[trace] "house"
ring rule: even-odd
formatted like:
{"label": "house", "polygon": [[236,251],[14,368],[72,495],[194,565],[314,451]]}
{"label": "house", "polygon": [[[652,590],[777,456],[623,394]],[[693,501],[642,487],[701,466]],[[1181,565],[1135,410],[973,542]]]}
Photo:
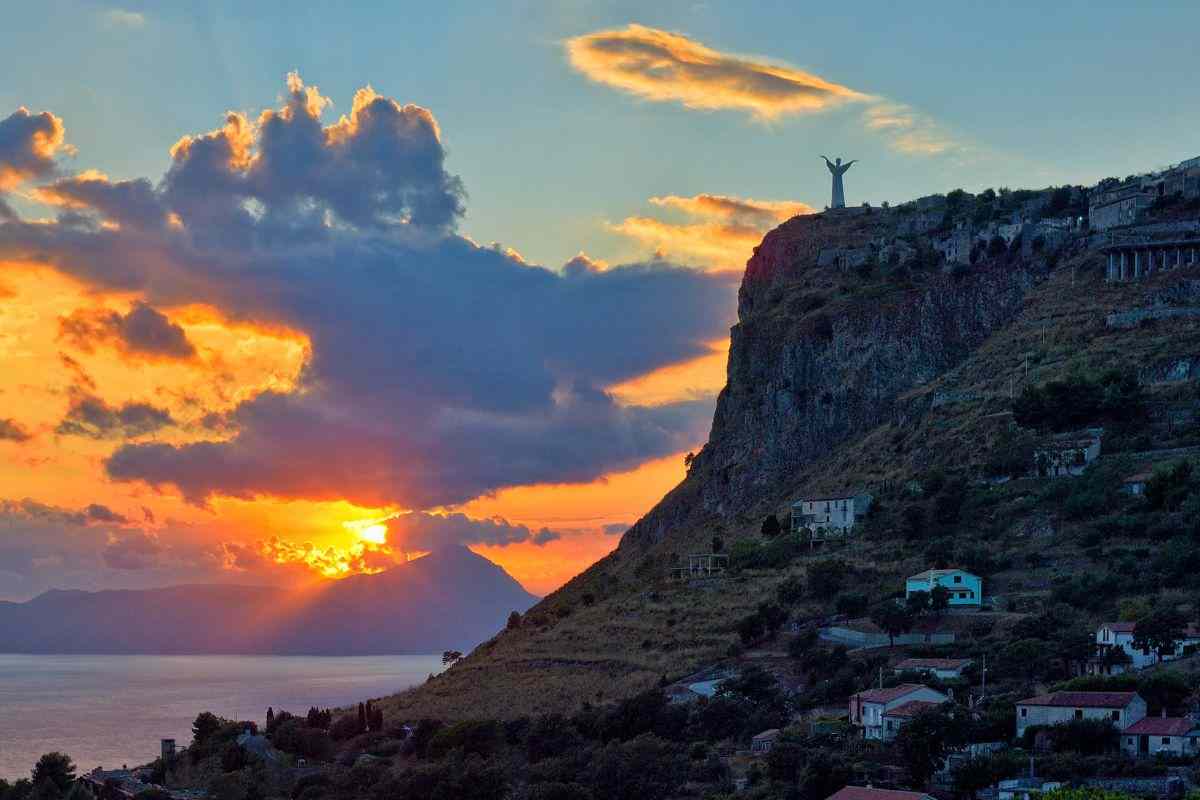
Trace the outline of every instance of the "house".
{"label": "house", "polygon": [[926,673],[942,680],[962,679],[963,671],[973,663],[970,659],[913,658],[908,658],[901,661],[894,666],[895,675],[907,672],[919,672]]}
{"label": "house", "polygon": [[1083,430],[1062,434],[1044,439],[1035,445],[1034,454],[1034,473],[1040,477],[1078,476],[1100,456],[1104,428],[1090,428]]}
{"label": "house", "polygon": [[1194,720],[1188,717],[1145,717],[1122,731],[1121,742],[1122,750],[1132,756],[1154,756],[1160,753],[1181,756],[1193,756],[1200,752],[1200,728]]}
{"label": "house", "polygon": [[1154,474],[1150,472],[1141,472],[1126,477],[1123,481],[1122,491],[1133,496],[1140,496],[1144,495],[1147,484]]}
{"label": "house", "polygon": [[942,703],[922,700],[911,700],[884,712],[882,716],[883,722],[883,740],[888,741],[894,738],[902,727],[924,712],[937,708]]}
{"label": "house", "polygon": [[781,732],[779,729],[768,729],[754,736],[751,741],[751,753],[757,756],[763,756],[769,753],[780,736]]}
{"label": "house", "polygon": [[849,697],[849,715],[851,724],[862,728],[864,739],[883,740],[891,737],[885,737],[885,725],[884,714],[912,701],[923,701],[940,704],[949,701],[949,696],[921,684],[902,684],[894,687],[861,691]]}
{"label": "house", "polygon": [[1023,736],[1026,729],[1032,726],[1047,726],[1067,723],[1073,720],[1098,719],[1111,721],[1120,732],[1146,716],[1146,702],[1135,692],[1109,692],[1059,691],[1017,701],[1016,737]]}
{"label": "house", "polygon": [[803,499],[792,504],[792,533],[806,532],[815,541],[831,536],[841,537],[851,533],[855,527],[869,511],[873,498],[867,494],[825,498]]}
{"label": "house", "polygon": [[686,580],[700,578],[709,578],[721,576],[728,569],[729,559],[728,554],[718,553],[689,554],[687,567],[674,567],[671,572],[673,580]]}
{"label": "house", "polygon": [[945,236],[934,240],[932,247],[943,255],[947,264],[969,264],[974,238],[972,231],[969,227],[961,225]]}
{"label": "house", "polygon": [[829,796],[826,800],[934,800],[931,796],[923,792],[874,788],[869,787],[846,786]]}
{"label": "house", "polygon": [[1003,780],[999,782],[996,796],[997,800],[1036,800],[1043,794],[1061,788],[1064,784],[1059,781],[1051,781],[1035,777],[1021,777]]}
{"label": "house", "polygon": [[[1097,653],[1088,663],[1088,674],[1119,674],[1128,670],[1139,670],[1159,662],[1179,658],[1191,649],[1200,646],[1200,630],[1193,625],[1188,626],[1171,651],[1160,655],[1149,649],[1137,648],[1135,644],[1137,622],[1105,622],[1097,630],[1095,638]],[[1124,653],[1124,657],[1113,653],[1114,650]]]}
{"label": "house", "polygon": [[696,691],[687,686],[676,685],[668,688],[665,693],[669,703],[676,704],[691,704],[697,702],[702,695]]}
{"label": "house", "polygon": [[982,602],[982,579],[962,569],[952,568],[950,569],[930,569],[909,577],[906,582],[906,599],[915,592],[931,592],[937,585],[946,588],[949,592],[949,604],[950,608],[963,607],[979,607]]}
{"label": "house", "polygon": [[1130,225],[1138,221],[1155,200],[1155,193],[1143,184],[1142,180],[1136,179],[1105,191],[1093,192],[1089,199],[1089,223],[1092,231],[1101,231],[1116,227]]}

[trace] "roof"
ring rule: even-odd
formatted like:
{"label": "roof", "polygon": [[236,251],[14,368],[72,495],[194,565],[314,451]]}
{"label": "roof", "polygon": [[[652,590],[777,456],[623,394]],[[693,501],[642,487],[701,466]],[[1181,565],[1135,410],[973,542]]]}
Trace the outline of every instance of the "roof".
{"label": "roof", "polygon": [[960,573],[974,577],[978,577],[963,569],[957,568],[949,568],[947,569],[929,569],[911,576],[909,576],[909,580],[928,580],[945,575]]}
{"label": "roof", "polygon": [[845,786],[826,800],[921,800],[930,796],[921,792],[883,789],[878,789],[870,787]]}
{"label": "roof", "polygon": [[773,728],[761,732],[753,737],[753,740],[775,739],[780,735],[781,731],[777,728]]}
{"label": "roof", "polygon": [[1107,628],[1117,633],[1132,633],[1135,631],[1137,623],[1130,621],[1123,621],[1119,622],[1106,622],[1102,624],[1101,628]]}
{"label": "roof", "polygon": [[969,659],[920,658],[906,658],[895,665],[895,669],[906,670],[955,670],[964,668],[973,662]]}
{"label": "roof", "polygon": [[1140,735],[1185,736],[1197,727],[1191,719],[1178,717],[1146,717],[1136,723],[1125,730],[1123,734]]}
{"label": "roof", "polygon": [[1100,692],[1078,691],[1060,691],[1048,694],[1040,695],[1017,701],[1017,705],[1057,707],[1098,708],[1124,708],[1139,696],[1134,692]]}
{"label": "roof", "polygon": [[884,716],[895,717],[910,718],[915,717],[924,712],[930,709],[938,707],[940,703],[928,701],[914,700],[902,704],[886,712]]}
{"label": "roof", "polygon": [[1153,477],[1153,473],[1149,472],[1141,472],[1129,476],[1124,479],[1123,483],[1144,483],[1149,481]]}
{"label": "roof", "polygon": [[887,703],[905,696],[914,692],[929,688],[922,684],[901,684],[894,687],[861,691],[851,696],[852,698],[856,697],[865,702]]}
{"label": "roof", "polygon": [[826,502],[843,501],[856,500],[864,495],[861,494],[853,494],[849,495],[830,497],[806,498],[793,502],[793,508],[807,502]]}

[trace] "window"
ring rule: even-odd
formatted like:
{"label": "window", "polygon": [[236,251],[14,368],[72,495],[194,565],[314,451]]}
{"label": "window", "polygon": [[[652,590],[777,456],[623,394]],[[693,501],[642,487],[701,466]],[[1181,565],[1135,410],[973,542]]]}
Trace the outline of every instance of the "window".
{"label": "window", "polygon": [[1020,715],[1022,718],[1026,718],[1027,716],[1028,709],[1023,707],[1020,710]]}
{"label": "window", "polygon": [[1111,718],[1113,721],[1120,722],[1120,710],[1115,710],[1111,712]]}
{"label": "window", "polygon": [[1131,746],[1135,744],[1135,739],[1132,737],[1128,737],[1127,740],[1127,744],[1131,745]]}
{"label": "window", "polygon": [[1077,721],[1083,719],[1083,709],[1074,709],[1074,717]]}
{"label": "window", "polygon": [[955,575],[953,578],[953,582],[956,583],[961,583],[962,579],[963,578],[959,575]]}
{"label": "window", "polygon": [[1170,745],[1171,743],[1171,738],[1169,737],[1162,737],[1161,741],[1162,745]]}

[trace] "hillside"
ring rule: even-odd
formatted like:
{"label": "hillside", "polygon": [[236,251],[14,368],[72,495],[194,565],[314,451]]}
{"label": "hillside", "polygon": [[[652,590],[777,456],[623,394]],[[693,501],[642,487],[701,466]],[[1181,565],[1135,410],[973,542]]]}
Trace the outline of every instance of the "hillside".
{"label": "hillside", "polygon": [[0,651],[34,653],[137,653],[156,654],[201,653],[323,654],[353,655],[432,652],[473,647],[500,627],[512,609],[524,610],[536,600],[500,567],[462,547],[450,547],[374,575],[358,575],[305,591],[246,586],[196,585],[137,591],[49,591],[25,603],[0,603]]}
{"label": "hillside", "polygon": [[[389,715],[505,718],[620,698],[728,659],[775,661],[804,681],[804,669],[782,655],[790,643],[783,634],[744,651],[736,627],[793,577],[806,589],[786,610],[798,625],[838,611],[860,615],[903,590],[903,577],[931,566],[963,565],[982,573],[999,612],[946,621],[965,635],[963,651],[1004,654],[1025,615],[1059,616],[1052,626],[1079,635],[1098,619],[1117,616],[1119,599],[1168,600],[1191,609],[1194,521],[1174,503],[1156,507],[1120,493],[1122,477],[1152,468],[1167,449],[1199,445],[1200,324],[1186,315],[1109,328],[1106,316],[1159,304],[1200,305],[1200,270],[1193,266],[1122,284],[1106,284],[1102,237],[1075,234],[1052,246],[1032,237],[977,248],[970,264],[946,265],[932,249],[932,239],[964,220],[986,221],[1001,200],[953,193],[939,206],[936,230],[907,236],[923,205],[864,213],[838,212],[793,218],[768,234],[747,265],[731,340],[727,385],[720,396],[709,441],[693,460],[687,478],[625,534],[618,549],[533,608],[519,628],[505,631],[426,685],[386,700]],[[1102,376],[1114,370],[1136,377],[1136,409],[1097,404],[1095,423],[1106,424],[1105,457],[1082,478],[1051,480],[1029,478],[1035,438],[1058,428],[1050,418],[1017,425],[1012,411],[1027,390],[1064,380],[1080,398],[1109,398],[1119,385]],[[811,549],[788,536],[765,542],[759,530],[768,513],[786,522],[792,500],[867,491],[877,499],[866,529],[850,546]],[[669,581],[670,571],[692,553],[709,552],[716,536],[734,556],[734,569],[722,579],[694,585]],[[879,254],[847,267],[873,241]]]}

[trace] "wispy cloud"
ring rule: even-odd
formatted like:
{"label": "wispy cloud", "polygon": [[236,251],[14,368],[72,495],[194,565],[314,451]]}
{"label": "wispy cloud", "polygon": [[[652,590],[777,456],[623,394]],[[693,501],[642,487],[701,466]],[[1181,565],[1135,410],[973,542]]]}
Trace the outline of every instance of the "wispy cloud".
{"label": "wispy cloud", "polygon": [[688,197],[670,195],[650,198],[651,204],[680,216],[687,221],[674,221],[645,216],[632,216],[609,226],[611,230],[640,242],[661,256],[684,260],[697,265],[717,269],[741,268],[765,232],[790,217],[814,212],[807,204],[791,201],[770,201],[711,194],[699,194]]}
{"label": "wispy cloud", "polygon": [[[621,29],[603,30],[568,39],[565,44],[571,65],[592,80],[646,100],[678,103],[689,109],[742,111],[763,122],[782,117],[823,112],[850,103],[866,105],[862,120],[866,128],[886,136],[890,149],[911,156],[935,156],[962,149],[963,145],[934,120],[910,106],[842,85],[798,68],[760,58],[718,51],[682,34],[633,24]],[[648,224],[635,227],[647,233],[657,226]]]}
{"label": "wispy cloud", "polygon": [[787,65],[717,51],[681,34],[632,24],[625,28],[600,31],[568,39],[566,47],[571,65],[591,79],[655,102],[677,102],[688,108],[705,110],[732,109],[746,111],[765,121],[785,115],[819,112],[847,102],[866,101],[868,96],[805,71]]}
{"label": "wispy cloud", "polygon": [[118,8],[113,8],[101,12],[101,18],[105,27],[115,29],[139,29],[144,27],[146,23],[145,15],[139,12]]}

